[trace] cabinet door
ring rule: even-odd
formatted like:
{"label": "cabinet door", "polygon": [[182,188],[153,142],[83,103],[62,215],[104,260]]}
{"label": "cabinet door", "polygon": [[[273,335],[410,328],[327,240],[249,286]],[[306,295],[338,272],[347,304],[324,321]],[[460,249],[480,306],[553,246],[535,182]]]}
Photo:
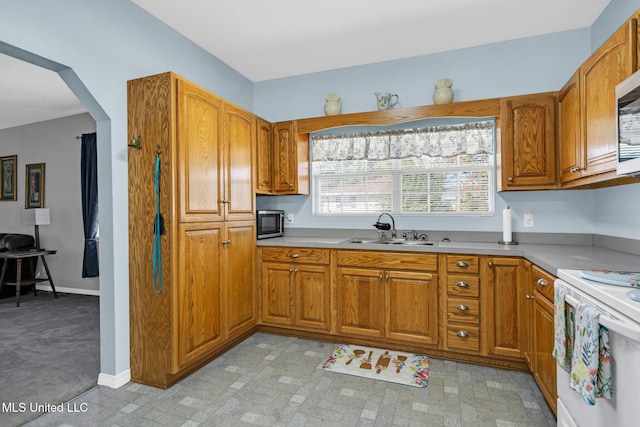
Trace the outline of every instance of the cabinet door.
{"label": "cabinet door", "polygon": [[297,148],[295,142],[296,135],[295,122],[283,122],[274,124],[273,130],[274,146],[273,166],[274,172],[274,192],[282,194],[291,193],[296,193],[295,183],[297,172],[296,168]]}
{"label": "cabinet door", "polygon": [[580,107],[579,72],[576,72],[565,85],[558,94],[558,122],[559,158],[560,182],[565,183],[577,179],[581,177],[581,172],[584,168],[584,161],[585,155],[580,133],[581,128],[580,111]]}
{"label": "cabinet door", "polygon": [[295,288],[294,321],[296,326],[325,330],[329,330],[330,326],[330,272],[328,266],[312,265],[295,265],[294,269],[295,283]]}
{"label": "cabinet door", "polygon": [[177,292],[178,322],[178,364],[182,366],[202,355],[220,343],[223,339],[221,311],[221,281],[222,261],[221,246],[222,225],[218,223],[199,223],[180,225],[179,248],[178,284]]}
{"label": "cabinet door", "polygon": [[337,321],[338,334],[357,335],[372,337],[384,337],[384,323],[385,310],[384,303],[385,297],[383,272],[372,269],[339,267],[337,273],[336,290],[338,316]]}
{"label": "cabinet door", "polygon": [[555,133],[555,107],[556,99],[553,94],[535,94],[501,99],[502,137],[501,145],[502,159],[502,186],[504,190],[519,189],[546,189],[555,187],[557,182],[556,166]]}
{"label": "cabinet door", "polygon": [[533,373],[537,383],[554,412],[556,412],[556,361],[552,355],[554,344],[554,323],[553,304],[538,294],[536,294],[533,317],[534,329],[534,366]]}
{"label": "cabinet door", "polygon": [[222,138],[222,101],[218,98],[201,88],[184,80],[178,80],[178,115],[177,119],[178,133],[178,152],[180,212],[180,221],[219,221],[223,219],[224,213],[220,203],[222,195],[222,159],[220,155],[220,146]]}
{"label": "cabinet door", "polygon": [[435,274],[425,273],[394,271],[385,272],[385,283],[388,302],[386,312],[386,329],[388,338],[401,340],[415,343],[438,344],[438,299],[437,278]]}
{"label": "cabinet door", "polygon": [[255,215],[254,202],[255,198],[253,173],[254,169],[255,131],[255,118],[251,113],[229,104],[224,104],[224,139],[223,152],[225,169],[224,178],[224,185],[225,191],[222,201],[225,206],[225,216],[227,220],[236,220],[253,219]]}
{"label": "cabinet door", "polygon": [[256,143],[257,147],[256,187],[256,192],[260,194],[271,194],[273,190],[272,175],[273,170],[272,163],[273,154],[272,127],[270,123],[258,118],[256,127],[257,131]]}
{"label": "cabinet door", "polygon": [[532,271],[532,264],[528,261],[524,261],[522,266],[523,290],[522,295],[523,293],[522,309],[519,321],[522,328],[522,353],[531,371],[533,371],[533,313],[535,300],[534,299],[534,291]]}
{"label": "cabinet door", "polygon": [[581,101],[582,137],[586,146],[586,164],[581,176],[586,176],[614,170],[616,166],[617,147],[616,140],[616,128],[617,124],[615,99],[615,86],[635,71],[636,67],[636,19],[631,19],[619,29],[598,49],[583,64],[580,68]]}
{"label": "cabinet door", "polygon": [[522,345],[521,328],[518,321],[522,303],[520,297],[520,283],[521,271],[519,258],[486,257],[486,262],[483,266],[483,286],[481,291],[484,298],[481,303],[486,311],[486,329],[485,329],[488,353],[505,356],[522,357]]}
{"label": "cabinet door", "polygon": [[263,321],[265,322],[288,325],[292,325],[292,295],[293,265],[282,263],[264,263],[263,266]]}
{"label": "cabinet door", "polygon": [[226,227],[226,238],[223,244],[225,271],[225,301],[226,323],[229,336],[243,332],[255,325],[256,321],[256,302],[254,280],[255,250],[255,224],[252,220],[242,222],[227,222]]}

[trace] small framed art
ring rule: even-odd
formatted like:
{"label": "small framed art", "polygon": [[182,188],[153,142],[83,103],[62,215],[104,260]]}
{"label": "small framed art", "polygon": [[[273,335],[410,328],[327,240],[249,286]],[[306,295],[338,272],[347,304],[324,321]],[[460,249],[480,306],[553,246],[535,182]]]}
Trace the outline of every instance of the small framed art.
{"label": "small framed art", "polygon": [[25,192],[26,196],[25,205],[25,209],[36,208],[44,208],[45,184],[45,163],[39,163],[37,164],[30,164],[26,165],[26,169]]}
{"label": "small framed art", "polygon": [[17,155],[0,157],[0,170],[1,174],[0,189],[0,200],[9,200],[13,201],[17,200],[17,177],[16,173],[17,165]]}

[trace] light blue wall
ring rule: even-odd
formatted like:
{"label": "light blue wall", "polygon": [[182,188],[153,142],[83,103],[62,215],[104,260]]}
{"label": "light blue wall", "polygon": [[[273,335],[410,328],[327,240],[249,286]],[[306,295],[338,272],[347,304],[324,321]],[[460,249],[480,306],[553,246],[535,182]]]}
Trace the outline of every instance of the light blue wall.
{"label": "light blue wall", "polygon": [[[433,81],[443,77],[453,78],[456,101],[462,101],[559,90],[592,51],[592,46],[598,46],[640,6],[640,0],[613,0],[593,27],[407,59],[256,83],[254,104],[256,113],[272,121],[323,115],[324,95],[336,91],[343,96],[343,113],[375,110],[374,91],[388,91],[398,94],[403,107],[432,104]],[[512,210],[514,232],[528,232],[599,233],[622,237],[640,238],[640,215],[636,221],[628,215],[622,218],[618,206],[623,202],[640,212],[639,186],[631,185],[615,189],[514,192],[497,193],[495,198],[497,215],[486,217],[426,217],[402,216],[396,221],[407,229],[501,231],[502,225],[501,210],[508,204]],[[289,227],[368,228],[374,217],[329,218],[312,216],[312,198],[303,196],[291,197],[258,198],[258,207],[283,209],[296,215],[295,223]],[[532,229],[523,227],[523,214],[534,213],[535,225]]]}
{"label": "light blue wall", "polygon": [[590,52],[589,32],[587,28],[576,30],[424,56],[255,83],[254,89],[254,103],[255,113],[271,121],[278,121],[323,115],[324,97],[327,93],[337,92],[342,95],[343,113],[349,113],[376,110],[374,91],[396,92],[400,100],[399,107],[407,107],[432,104],[433,82],[444,77],[453,79],[454,101],[462,101],[558,90],[564,84]]}
{"label": "light blue wall", "polygon": [[253,84],[248,80],[127,0],[68,0],[55,2],[46,0],[0,0],[0,52],[25,59],[58,72],[85,104],[96,121],[98,145],[101,239],[100,251],[101,271],[100,283],[101,373],[108,375],[120,374],[129,370],[128,272],[127,131],[126,80],[167,71],[173,71],[247,109],[253,110]]}

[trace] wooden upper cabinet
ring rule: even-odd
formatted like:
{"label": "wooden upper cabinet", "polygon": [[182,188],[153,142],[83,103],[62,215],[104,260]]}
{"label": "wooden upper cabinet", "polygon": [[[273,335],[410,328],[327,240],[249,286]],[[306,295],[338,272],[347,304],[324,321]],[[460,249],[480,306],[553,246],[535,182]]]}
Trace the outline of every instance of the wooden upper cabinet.
{"label": "wooden upper cabinet", "polygon": [[253,219],[255,215],[255,198],[253,173],[254,169],[256,128],[255,116],[245,110],[224,102],[224,142],[223,146],[224,170],[224,192],[221,202],[225,207],[225,219],[234,220]]}
{"label": "wooden upper cabinet", "polygon": [[616,128],[617,124],[615,104],[615,86],[634,72],[637,67],[637,53],[636,49],[637,29],[636,19],[630,19],[622,26],[598,49],[583,63],[579,70],[580,77],[581,111],[581,135],[585,145],[586,159],[581,176],[587,176],[615,170],[616,164]]}
{"label": "wooden upper cabinet", "polygon": [[256,164],[256,180],[255,189],[257,194],[271,194],[273,190],[273,170],[272,161],[274,153],[272,135],[272,124],[260,118],[257,118],[256,130],[257,134],[256,139],[256,151],[257,155]]}
{"label": "wooden upper cabinet", "polygon": [[309,147],[308,134],[298,134],[295,121],[277,123],[273,125],[274,150],[273,157],[273,194],[309,194]]}
{"label": "wooden upper cabinet", "polygon": [[548,189],[556,187],[557,182],[556,163],[555,119],[556,113],[556,98],[554,93],[544,93],[505,98],[501,99],[502,139],[501,143],[502,165],[502,190]]}
{"label": "wooden upper cabinet", "polygon": [[558,95],[558,131],[559,161],[560,179],[561,183],[569,182],[581,177],[581,171],[585,168],[584,163],[585,155],[580,133],[581,129],[580,112],[580,74],[577,70],[574,74],[560,91]]}
{"label": "wooden upper cabinet", "polygon": [[220,155],[220,146],[222,138],[222,114],[223,104],[220,98],[194,84],[182,79],[177,79],[178,92],[177,137],[179,174],[180,217],[180,222],[193,221],[217,221],[223,218],[223,209],[220,203],[222,193],[222,159]]}

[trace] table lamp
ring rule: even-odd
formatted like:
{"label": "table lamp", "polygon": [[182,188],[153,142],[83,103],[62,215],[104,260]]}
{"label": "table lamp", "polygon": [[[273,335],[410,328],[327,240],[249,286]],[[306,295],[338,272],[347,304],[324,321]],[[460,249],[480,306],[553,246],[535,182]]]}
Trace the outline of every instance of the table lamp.
{"label": "table lamp", "polygon": [[35,247],[40,250],[39,231],[39,225],[50,225],[50,212],[49,208],[35,208],[33,209],[28,209],[23,211],[22,217],[22,221],[23,225],[35,225]]}

